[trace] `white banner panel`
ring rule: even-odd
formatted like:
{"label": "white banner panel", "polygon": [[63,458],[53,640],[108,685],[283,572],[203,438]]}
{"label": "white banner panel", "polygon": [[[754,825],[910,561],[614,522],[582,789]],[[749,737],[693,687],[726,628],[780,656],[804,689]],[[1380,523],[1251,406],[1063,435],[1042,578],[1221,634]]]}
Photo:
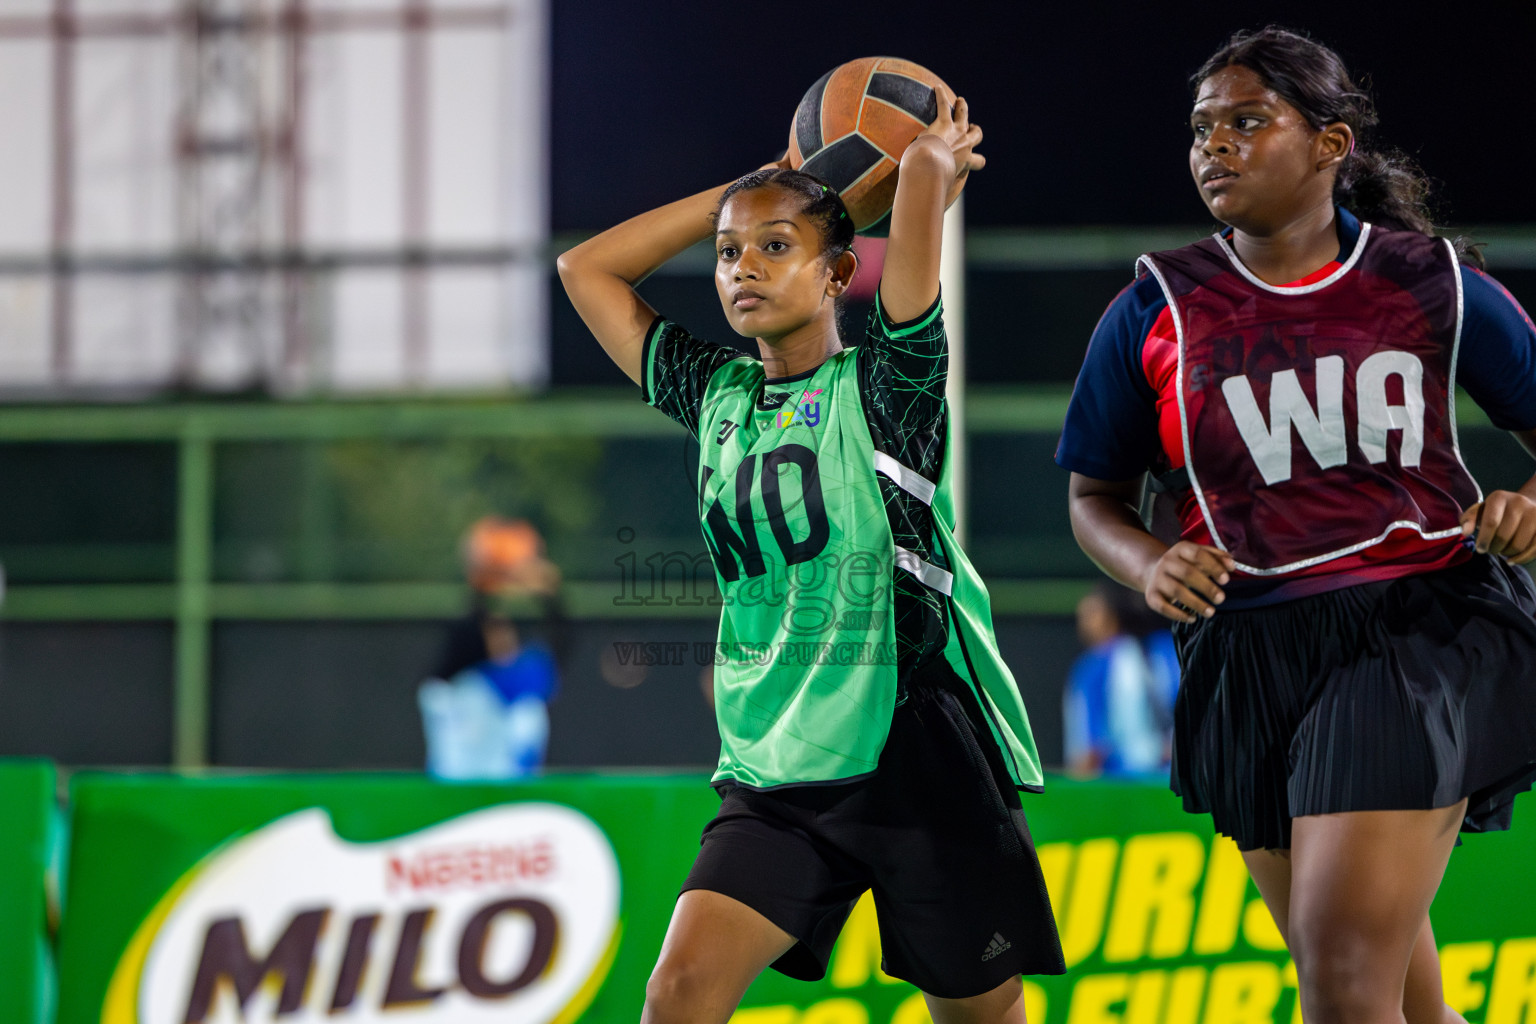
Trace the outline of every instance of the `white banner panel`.
{"label": "white banner panel", "polygon": [[[0,215],[0,391],[258,387],[295,395],[342,391],[500,390],[547,380],[548,278],[541,254],[548,237],[547,139],[548,43],[546,0],[431,0],[424,22],[407,17],[410,0],[307,0],[303,33],[283,17],[288,0],[205,0],[211,26],[194,33],[179,0],[74,0],[78,32],[58,37],[49,0],[4,0],[0,36]],[[65,316],[52,316],[54,292],[65,297]],[[54,273],[72,276],[65,288],[53,288]]]}

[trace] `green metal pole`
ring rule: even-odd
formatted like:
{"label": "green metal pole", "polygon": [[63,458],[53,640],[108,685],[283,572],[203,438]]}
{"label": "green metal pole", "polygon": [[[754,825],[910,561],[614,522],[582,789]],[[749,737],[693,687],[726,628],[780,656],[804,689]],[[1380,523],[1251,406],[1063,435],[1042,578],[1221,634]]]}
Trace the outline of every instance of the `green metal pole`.
{"label": "green metal pole", "polygon": [[334,500],[325,441],[312,440],[304,443],[301,448],[302,470],[302,489],[299,495],[300,509],[300,528],[298,548],[299,578],[306,582],[331,582],[335,576]]}
{"label": "green metal pole", "polygon": [[175,674],[173,760],[177,768],[196,768],[208,764],[210,601],[213,494],[213,444],[203,424],[195,417],[187,419],[179,444],[177,548],[177,591],[175,633]]}

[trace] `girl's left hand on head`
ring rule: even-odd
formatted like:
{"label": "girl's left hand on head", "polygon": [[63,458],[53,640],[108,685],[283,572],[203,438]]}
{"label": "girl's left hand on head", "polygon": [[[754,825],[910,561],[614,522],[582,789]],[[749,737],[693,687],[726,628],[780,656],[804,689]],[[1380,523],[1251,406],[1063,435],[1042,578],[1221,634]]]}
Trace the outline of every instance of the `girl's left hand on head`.
{"label": "girl's left hand on head", "polygon": [[1461,516],[1462,536],[1473,537],[1477,551],[1501,556],[1515,564],[1522,564],[1536,559],[1536,502],[1519,492],[1493,491],[1481,502],[1470,507]]}

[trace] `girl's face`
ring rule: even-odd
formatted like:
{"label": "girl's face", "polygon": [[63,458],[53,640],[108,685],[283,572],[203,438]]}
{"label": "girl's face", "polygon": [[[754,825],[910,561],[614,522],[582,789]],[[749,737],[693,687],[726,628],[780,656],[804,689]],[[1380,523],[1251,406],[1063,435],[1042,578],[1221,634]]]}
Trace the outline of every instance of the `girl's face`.
{"label": "girl's face", "polygon": [[1214,73],[1200,84],[1190,121],[1193,137],[1189,156],[1190,167],[1201,196],[1211,213],[1222,222],[1252,234],[1270,234],[1321,202],[1330,202],[1335,173],[1329,173],[1347,154],[1349,131],[1343,125],[1331,125],[1322,132],[1312,127],[1297,110],[1266,85],[1253,70],[1233,64]]}
{"label": "girl's face", "polygon": [[740,335],[771,340],[782,338],[820,315],[833,315],[834,299],[845,285],[838,283],[821,254],[822,238],[817,226],[801,212],[799,195],[772,185],[736,193],[720,212],[715,240],[717,259],[715,283],[728,322]]}

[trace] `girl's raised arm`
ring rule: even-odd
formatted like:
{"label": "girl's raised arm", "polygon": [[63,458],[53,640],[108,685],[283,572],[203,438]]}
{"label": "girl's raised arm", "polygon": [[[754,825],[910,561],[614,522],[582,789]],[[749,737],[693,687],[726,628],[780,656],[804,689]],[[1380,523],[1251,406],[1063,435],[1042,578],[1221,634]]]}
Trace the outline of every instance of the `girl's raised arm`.
{"label": "girl's raised arm", "polygon": [[641,383],[643,337],[658,314],[633,288],[668,260],[715,233],[711,217],[726,186],[722,185],[634,217],[601,233],[560,255],[557,266],[560,278],[575,309],[614,362],[636,383]]}
{"label": "girl's raised arm", "polygon": [[985,167],[985,158],[973,151],[982,138],[982,130],[969,122],[968,104],[943,85],[937,87],[938,114],[934,123],[908,146],[902,156],[880,289],[880,302],[889,320],[898,324],[922,315],[938,296],[943,213],[960,191],[969,172]]}

